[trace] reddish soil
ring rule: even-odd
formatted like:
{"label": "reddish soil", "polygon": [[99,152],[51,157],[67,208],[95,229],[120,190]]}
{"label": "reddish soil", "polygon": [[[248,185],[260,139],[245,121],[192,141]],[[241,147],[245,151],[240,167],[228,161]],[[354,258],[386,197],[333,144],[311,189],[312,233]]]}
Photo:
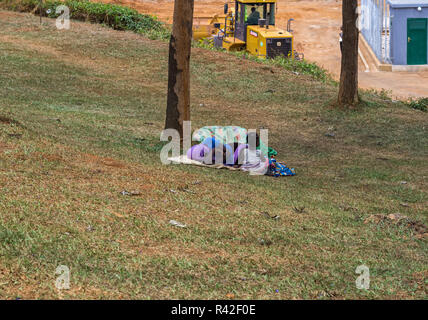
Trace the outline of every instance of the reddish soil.
{"label": "reddish soil", "polygon": [[[292,25],[295,37],[295,50],[304,53],[306,59],[315,62],[329,71],[336,80],[340,76],[340,63],[339,36],[341,21],[341,0],[304,0],[298,1],[278,0],[279,4],[276,19],[277,26],[286,29],[287,20],[291,18],[295,19]],[[369,56],[362,51],[371,72],[367,72],[364,64],[360,59],[360,87],[364,88],[383,89],[390,91],[394,97],[405,98],[415,96],[428,96],[428,72],[414,73],[401,73],[379,72],[374,68]],[[134,8],[140,12],[156,15],[161,20],[167,23],[172,23],[174,0],[99,0],[105,2],[122,4]],[[194,16],[211,16],[215,14],[222,14],[223,6],[226,0],[195,0]]]}

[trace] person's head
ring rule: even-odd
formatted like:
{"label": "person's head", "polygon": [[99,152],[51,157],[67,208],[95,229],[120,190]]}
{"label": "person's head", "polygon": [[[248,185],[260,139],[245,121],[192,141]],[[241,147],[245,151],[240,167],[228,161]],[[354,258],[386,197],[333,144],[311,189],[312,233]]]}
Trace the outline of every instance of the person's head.
{"label": "person's head", "polygon": [[246,141],[250,149],[253,149],[254,147],[253,145],[250,145],[255,142],[255,147],[257,148],[260,146],[260,140],[258,134],[255,132],[249,132],[247,135],[247,141]]}
{"label": "person's head", "polygon": [[252,13],[256,11],[256,8],[254,7],[252,7],[251,10]]}

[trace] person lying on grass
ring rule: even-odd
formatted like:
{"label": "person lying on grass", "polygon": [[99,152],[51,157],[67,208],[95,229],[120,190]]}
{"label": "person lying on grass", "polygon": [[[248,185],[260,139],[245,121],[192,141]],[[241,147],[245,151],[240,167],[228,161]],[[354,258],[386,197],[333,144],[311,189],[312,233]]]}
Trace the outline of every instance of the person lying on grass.
{"label": "person lying on grass", "polygon": [[260,139],[257,133],[251,131],[246,137],[246,143],[241,143],[237,142],[229,144],[225,144],[213,136],[205,138],[201,143],[190,148],[187,153],[188,158],[199,161],[207,165],[214,164],[222,164],[239,168],[244,171],[249,171],[255,174],[265,174],[269,164],[268,158],[265,157],[260,149]]}
{"label": "person lying on grass", "polygon": [[[252,174],[265,174],[273,176],[286,176],[295,175],[294,169],[290,169],[283,163],[277,162],[275,158],[277,154],[276,150],[263,144],[257,133],[253,131],[249,132],[244,128],[236,126],[206,126],[195,131],[193,135],[193,140],[201,142],[188,150],[187,157],[205,164],[221,164],[238,168],[244,171],[248,171]],[[234,141],[226,145],[225,141]]]}
{"label": "person lying on grass", "polygon": [[[202,143],[205,139],[213,137],[217,140],[222,143],[229,144],[232,148],[233,152],[235,152],[238,145],[243,144],[248,144],[247,140],[248,130],[245,128],[237,126],[206,126],[196,130],[195,131],[192,136],[192,141],[196,141]],[[272,148],[268,147],[264,144],[262,139],[258,139],[258,144],[257,149],[260,149],[264,156],[269,158],[272,156],[276,156],[277,152]]]}

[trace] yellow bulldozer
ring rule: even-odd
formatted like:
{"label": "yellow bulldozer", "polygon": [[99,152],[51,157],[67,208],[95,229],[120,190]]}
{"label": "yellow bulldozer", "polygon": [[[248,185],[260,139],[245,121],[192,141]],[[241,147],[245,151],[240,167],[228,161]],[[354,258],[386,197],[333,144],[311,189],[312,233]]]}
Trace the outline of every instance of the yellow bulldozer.
{"label": "yellow bulldozer", "polygon": [[[234,0],[234,10],[229,10],[229,3],[224,4],[224,15],[217,15],[213,17],[199,17],[195,18],[193,33],[193,39],[211,39],[216,47],[220,47],[229,51],[236,50],[246,50],[251,54],[261,58],[273,58],[281,55],[285,57],[300,59],[301,55],[294,52],[294,44],[291,23],[292,19],[288,20],[286,31],[275,27],[275,17],[277,0]],[[204,24],[199,23],[204,19],[210,23]]]}

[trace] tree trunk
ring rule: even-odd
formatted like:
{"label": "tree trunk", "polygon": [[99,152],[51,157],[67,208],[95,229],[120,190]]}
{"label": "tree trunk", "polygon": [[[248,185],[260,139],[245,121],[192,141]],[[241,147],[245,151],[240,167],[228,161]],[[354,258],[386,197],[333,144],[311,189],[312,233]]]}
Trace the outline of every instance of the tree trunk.
{"label": "tree trunk", "polygon": [[39,10],[40,20],[40,24],[42,24],[42,12],[43,4],[43,0],[39,0]]}
{"label": "tree trunk", "polygon": [[167,99],[167,105],[165,127],[166,129],[170,128],[178,130],[182,139],[183,137],[183,121],[190,120],[190,58],[193,16],[194,0],[175,0],[174,9],[172,34],[170,39],[169,50],[168,88]]}
{"label": "tree trunk", "polygon": [[339,86],[338,104],[341,106],[351,106],[357,104],[359,99],[358,96],[358,47],[359,33],[357,25],[358,14],[357,10],[358,2],[357,0],[343,0],[342,3],[343,49],[341,63],[340,88]]}

